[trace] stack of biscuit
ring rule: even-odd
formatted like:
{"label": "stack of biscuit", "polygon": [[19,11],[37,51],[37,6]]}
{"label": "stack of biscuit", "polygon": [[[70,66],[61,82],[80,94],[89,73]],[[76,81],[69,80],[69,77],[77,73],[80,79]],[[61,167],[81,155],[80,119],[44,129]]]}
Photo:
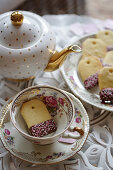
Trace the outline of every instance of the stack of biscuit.
{"label": "stack of biscuit", "polygon": [[113,49],[113,32],[109,30],[102,30],[104,31],[100,31],[97,33],[95,38],[88,38],[83,42],[82,47],[82,57],[78,65],[78,71],[81,78],[84,83],[85,88],[89,90],[99,84],[100,93],[100,98],[103,104],[104,103],[113,103],[113,52],[112,50],[110,51],[108,52],[108,47],[110,47],[109,49]]}

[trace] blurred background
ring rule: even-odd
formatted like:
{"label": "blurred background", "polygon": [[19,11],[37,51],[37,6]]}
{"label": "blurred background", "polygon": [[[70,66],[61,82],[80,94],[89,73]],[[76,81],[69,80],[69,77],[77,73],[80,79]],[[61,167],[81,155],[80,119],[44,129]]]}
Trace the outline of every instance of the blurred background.
{"label": "blurred background", "polygon": [[34,12],[40,15],[53,14],[73,14],[82,15],[86,15],[97,18],[102,19],[112,18],[113,20],[113,0],[0,0],[0,13],[3,13],[7,11],[14,10],[26,10]]}

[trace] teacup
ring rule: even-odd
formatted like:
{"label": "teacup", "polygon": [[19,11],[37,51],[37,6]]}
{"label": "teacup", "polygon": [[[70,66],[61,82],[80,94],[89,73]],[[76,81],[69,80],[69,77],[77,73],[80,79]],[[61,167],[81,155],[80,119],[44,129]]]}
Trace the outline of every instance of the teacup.
{"label": "teacup", "polygon": [[[16,95],[12,102],[10,110],[10,114],[11,120],[14,126],[21,134],[23,136],[28,140],[35,143],[42,145],[49,144],[54,142],[65,133],[67,129],[68,130],[72,123],[74,118],[74,105],[72,101],[68,95],[63,91],[57,88],[50,86],[33,86],[28,88],[27,88],[22,91]],[[46,104],[46,106],[48,110],[55,122],[57,127],[57,130],[54,132],[50,134],[43,137],[39,137],[31,136],[28,130],[28,128],[20,112],[22,104],[34,98],[36,98],[44,102],[45,104],[45,100],[47,101]]]}

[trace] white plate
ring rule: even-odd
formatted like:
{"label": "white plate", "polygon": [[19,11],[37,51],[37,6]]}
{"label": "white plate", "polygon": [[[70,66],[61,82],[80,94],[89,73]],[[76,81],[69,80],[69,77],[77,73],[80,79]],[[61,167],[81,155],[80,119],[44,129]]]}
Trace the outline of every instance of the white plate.
{"label": "white plate", "polygon": [[81,148],[84,144],[87,138],[89,130],[89,119],[87,114],[83,106],[80,101],[71,94],[70,93],[66,93],[70,96],[74,103],[75,109],[75,115],[73,123],[73,125],[81,128],[84,130],[84,134],[81,139],[76,139],[74,143],[72,144],[61,143],[57,141],[55,143],[47,145],[42,146],[34,144],[30,142],[20,135],[20,134],[15,128],[10,121],[9,112],[10,105],[9,104],[11,100],[9,100],[5,106],[3,108],[1,112],[2,118],[1,117],[1,122],[4,121],[0,130],[0,134],[1,140],[5,148],[13,155],[20,159],[31,163],[38,164],[51,164],[59,162],[64,160],[72,156],[81,149]]}
{"label": "white plate", "polygon": [[[61,66],[60,70],[62,74],[64,79],[71,90],[74,94],[75,96],[79,97],[79,98],[87,103],[99,108],[102,109],[109,111],[113,111],[113,105],[107,104],[102,104],[100,98],[99,94],[99,90],[98,87],[93,89],[89,91],[85,89],[84,85],[79,76],[78,71],[78,64],[81,58],[81,53],[73,53],[69,54],[66,60],[62,66]],[[78,39],[73,39],[68,45],[72,44],[76,44],[80,46],[81,46],[83,41],[88,38],[91,37],[95,37],[95,34],[89,35],[87,35]]]}

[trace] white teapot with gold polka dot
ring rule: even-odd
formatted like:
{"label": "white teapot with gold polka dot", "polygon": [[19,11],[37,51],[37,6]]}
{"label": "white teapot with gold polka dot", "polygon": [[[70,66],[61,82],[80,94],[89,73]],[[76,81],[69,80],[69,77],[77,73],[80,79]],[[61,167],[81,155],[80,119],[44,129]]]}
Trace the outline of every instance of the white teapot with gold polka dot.
{"label": "white teapot with gold polka dot", "polygon": [[67,54],[71,52],[79,52],[80,48],[76,45],[70,46],[60,52],[53,51],[55,50],[55,36],[51,29],[49,25],[43,18],[38,15],[31,12],[23,11],[19,12],[17,11],[15,12],[8,12],[1,15],[0,16],[0,75],[3,75],[3,77],[13,80],[22,80],[29,79],[34,77],[39,73],[43,71],[52,71],[58,68],[62,64],[65,59]]}

